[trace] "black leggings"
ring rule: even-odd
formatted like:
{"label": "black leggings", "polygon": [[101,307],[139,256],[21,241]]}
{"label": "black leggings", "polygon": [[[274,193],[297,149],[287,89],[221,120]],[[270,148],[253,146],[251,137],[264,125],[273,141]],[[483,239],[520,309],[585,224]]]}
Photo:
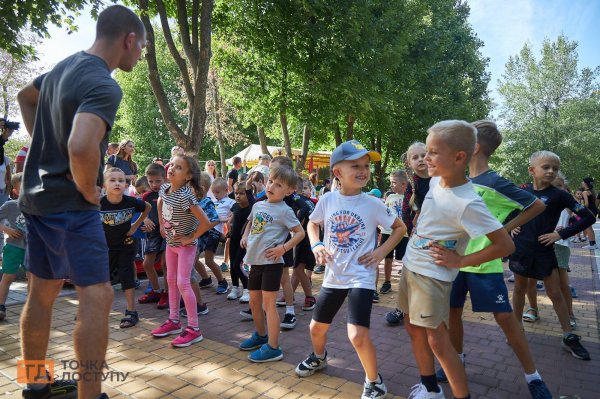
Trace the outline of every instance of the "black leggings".
{"label": "black leggings", "polygon": [[233,238],[230,241],[230,245],[229,249],[230,253],[230,270],[233,287],[239,287],[239,281],[241,280],[242,285],[244,289],[248,289],[248,276],[242,268],[243,259],[246,253],[246,250],[241,248],[239,244],[239,239]]}

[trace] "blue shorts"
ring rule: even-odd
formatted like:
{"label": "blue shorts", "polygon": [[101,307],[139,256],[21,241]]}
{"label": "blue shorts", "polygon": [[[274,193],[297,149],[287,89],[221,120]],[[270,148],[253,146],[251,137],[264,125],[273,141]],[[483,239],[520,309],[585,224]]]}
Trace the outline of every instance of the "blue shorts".
{"label": "blue shorts", "polygon": [[466,300],[467,293],[470,293],[470,298],[473,312],[488,312],[497,313],[512,312],[507,289],[502,273],[491,273],[487,274],[479,273],[473,273],[460,271],[453,283],[450,298],[450,308],[463,308]]}
{"label": "blue shorts", "polygon": [[145,247],[143,251],[144,255],[154,253],[163,253],[166,249],[166,240],[159,234],[153,233],[155,234],[148,234],[147,236],[146,243]]}
{"label": "blue shorts", "polygon": [[110,281],[109,268],[108,247],[98,211],[78,211],[76,212],[64,212],[41,216],[30,215],[24,214],[28,232],[28,243],[26,253],[26,261],[32,274],[43,279],[64,279],[68,278],[77,286],[88,286]]}

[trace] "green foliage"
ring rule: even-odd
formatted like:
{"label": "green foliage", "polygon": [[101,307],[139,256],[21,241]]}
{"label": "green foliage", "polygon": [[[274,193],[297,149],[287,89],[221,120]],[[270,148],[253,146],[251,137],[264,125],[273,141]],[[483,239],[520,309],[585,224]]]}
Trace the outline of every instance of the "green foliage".
{"label": "green foliage", "polygon": [[27,29],[42,37],[48,34],[48,25],[52,24],[60,27],[65,26],[71,31],[75,31],[77,27],[74,23],[74,18],[86,7],[91,6],[92,15],[96,17],[100,7],[105,2],[101,0],[21,0],[17,1],[11,0],[0,0],[0,14],[2,18],[2,24],[0,24],[0,48],[18,58],[34,55],[35,51],[32,45],[23,41],[19,34],[22,30]]}
{"label": "green foliage", "polygon": [[554,41],[545,40],[541,50],[540,59],[536,58],[529,46],[525,45],[518,55],[511,57],[506,65],[506,70],[499,82],[499,92],[502,97],[501,118],[505,122],[504,143],[493,160],[503,174],[518,182],[530,181],[527,170],[529,156],[535,151],[548,150],[555,152],[561,157],[561,168],[576,187],[584,176],[600,177],[600,161],[596,152],[589,149],[597,148],[600,141],[600,67],[579,69],[578,62],[577,43],[561,35]]}

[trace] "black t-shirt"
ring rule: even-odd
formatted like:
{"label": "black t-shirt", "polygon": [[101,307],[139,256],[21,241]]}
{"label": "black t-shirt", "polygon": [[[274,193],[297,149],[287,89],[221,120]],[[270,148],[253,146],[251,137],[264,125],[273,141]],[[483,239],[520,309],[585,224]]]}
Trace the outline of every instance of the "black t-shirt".
{"label": "black t-shirt", "polygon": [[236,183],[238,179],[238,170],[234,169],[233,169],[227,173],[227,179],[232,179],[232,185]]}
{"label": "black t-shirt", "polygon": [[108,139],[122,95],[120,87],[112,77],[105,61],[98,57],[84,52],[79,52],[62,61],[49,72],[34,79],[34,86],[40,91],[31,146],[24,168],[21,192],[19,203],[22,211],[34,215],[45,215],[67,211],[98,210],[97,206],[87,202],[77,189],[71,177],[67,143],[71,132],[74,117],[78,113],[90,113],[96,115],[106,122],[106,133],[98,149],[101,161],[98,177],[101,186],[102,160],[107,147]]}
{"label": "black t-shirt", "polygon": [[543,190],[534,190],[532,184],[528,184],[522,187],[524,190],[530,192],[543,202],[546,206],[545,210],[540,214],[530,221],[522,226],[520,232],[514,239],[516,249],[515,254],[526,256],[534,256],[553,252],[553,245],[546,246],[537,241],[540,235],[551,233],[555,231],[561,212],[565,209],[569,209],[579,216],[580,220],[573,224],[559,231],[559,235],[564,239],[584,230],[595,222],[595,220],[590,211],[580,204],[567,192],[551,186]]}
{"label": "black t-shirt", "polygon": [[[290,194],[292,195],[284,197],[284,201],[294,212],[294,213],[300,222],[305,232],[306,232],[310,214],[312,213],[315,207],[314,203],[310,199],[303,195],[296,193]],[[310,241],[306,233],[305,236],[298,246],[303,245],[310,245]]]}
{"label": "black t-shirt", "polygon": [[122,201],[116,205],[109,202],[106,196],[102,197],[101,202],[101,218],[107,242],[109,248],[116,249],[126,247],[133,245],[133,241],[132,237],[126,236],[131,227],[131,223],[134,213],[144,211],[146,206],[145,202],[134,197],[124,195]]}
{"label": "black t-shirt", "polygon": [[147,234],[152,235],[156,234],[160,235],[159,223],[158,210],[157,202],[159,197],[159,192],[149,191],[142,195],[142,200],[150,204],[151,205],[151,209],[149,213],[148,217],[155,225],[155,230]]}
{"label": "black t-shirt", "polygon": [[415,198],[415,203],[418,209],[421,209],[424,199],[429,190],[430,186],[430,182],[431,178],[430,177],[424,178],[415,179],[415,188],[414,192]]}
{"label": "black t-shirt", "polygon": [[243,208],[236,202],[231,209],[233,216],[231,232],[231,241],[238,242],[241,238],[243,234],[243,230],[245,225],[252,210],[252,206],[248,206]]}

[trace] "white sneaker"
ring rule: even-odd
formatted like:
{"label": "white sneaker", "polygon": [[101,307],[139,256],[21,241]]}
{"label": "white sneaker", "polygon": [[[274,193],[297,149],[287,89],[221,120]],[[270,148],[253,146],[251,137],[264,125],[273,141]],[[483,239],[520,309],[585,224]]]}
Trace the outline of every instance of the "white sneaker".
{"label": "white sneaker", "polygon": [[232,287],[232,288],[230,292],[227,297],[228,300],[235,300],[242,296],[242,287]]}
{"label": "white sneaker", "polygon": [[243,289],[243,293],[239,299],[239,302],[242,303],[249,303],[249,298],[250,300],[249,294],[249,290],[247,289]]}
{"label": "white sneaker", "polygon": [[439,385],[438,386],[441,392],[428,392],[425,386],[422,383],[415,385],[411,388],[411,393],[409,394],[408,399],[445,399],[444,393]]}
{"label": "white sneaker", "polygon": [[512,274],[508,277],[507,281],[510,282],[514,282],[515,280],[515,278],[514,274]]}
{"label": "white sneaker", "polygon": [[581,248],[581,249],[585,249],[594,250],[598,249],[597,245],[595,244],[593,245],[586,245],[582,247]]}

